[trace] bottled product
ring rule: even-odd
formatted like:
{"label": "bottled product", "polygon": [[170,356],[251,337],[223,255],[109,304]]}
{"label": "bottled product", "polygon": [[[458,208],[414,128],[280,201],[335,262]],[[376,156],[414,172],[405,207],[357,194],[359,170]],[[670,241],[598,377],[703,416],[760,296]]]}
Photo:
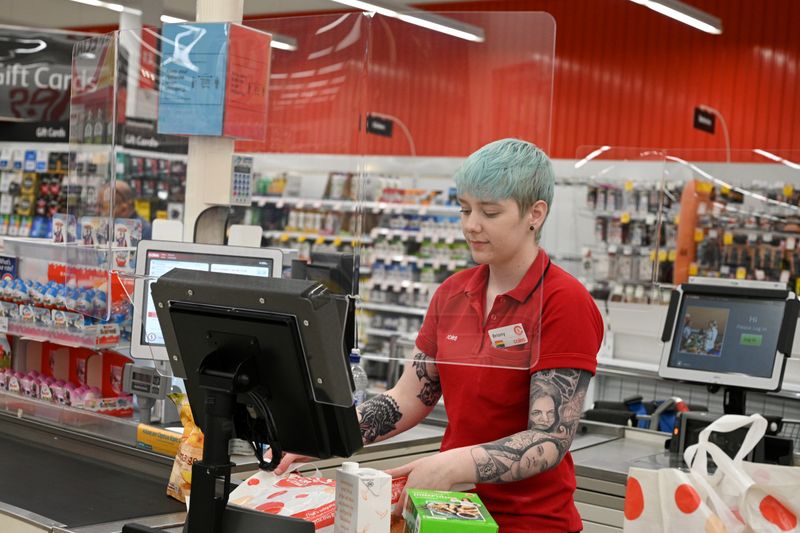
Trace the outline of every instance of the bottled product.
{"label": "bottled product", "polygon": [[360,349],[354,348],[350,354],[351,371],[352,371],[354,386],[354,405],[358,405],[362,403],[366,400],[366,391],[368,384],[368,378],[366,372],[360,363],[361,359]]}

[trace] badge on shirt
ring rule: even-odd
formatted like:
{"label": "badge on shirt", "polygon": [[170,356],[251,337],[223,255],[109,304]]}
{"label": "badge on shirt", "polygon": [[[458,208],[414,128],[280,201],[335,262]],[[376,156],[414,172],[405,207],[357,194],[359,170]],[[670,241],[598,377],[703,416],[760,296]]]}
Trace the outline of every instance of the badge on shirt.
{"label": "badge on shirt", "polygon": [[528,339],[521,323],[515,324],[490,330],[489,331],[489,337],[492,344],[495,348],[505,348],[524,344],[528,342]]}

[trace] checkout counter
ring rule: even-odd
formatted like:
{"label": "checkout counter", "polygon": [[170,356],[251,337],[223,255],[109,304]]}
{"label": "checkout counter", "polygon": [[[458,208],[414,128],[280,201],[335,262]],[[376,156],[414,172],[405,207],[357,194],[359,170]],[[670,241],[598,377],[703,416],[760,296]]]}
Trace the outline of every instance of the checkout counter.
{"label": "checkout counter", "polygon": [[[131,422],[116,420],[71,408],[52,406],[11,394],[0,392],[0,532],[107,533],[119,532],[125,524],[133,522],[159,529],[180,532],[188,517],[184,505],[166,496],[166,485],[173,462],[172,457],[137,448],[137,434],[142,428]],[[570,449],[575,465],[577,487],[575,499],[587,533],[621,531],[627,474],[630,467],[659,468],[680,466],[681,455],[665,447],[670,434],[597,422],[583,421]],[[385,442],[365,446],[352,457],[363,465],[383,469],[406,463],[419,456],[437,452],[444,425],[424,424]],[[685,373],[692,351],[689,347],[691,327],[680,338],[672,339],[680,324],[687,324],[686,314],[701,314],[702,308],[719,308],[719,302],[698,301],[690,288],[685,299],[679,296],[670,312],[669,337],[664,339],[676,348],[663,359],[662,365],[670,366],[670,361],[680,361],[678,370]],[[258,467],[251,457],[233,457],[232,480],[244,479]],[[791,332],[776,331],[773,336],[780,349],[769,366],[782,376],[783,353],[789,353],[791,346],[781,345]],[[332,477],[342,459],[332,457],[315,463],[323,476]],[[796,302],[787,295],[774,293],[773,300],[789,301],[795,315],[784,320],[785,324],[796,323]],[[187,292],[178,278],[168,281],[163,290]],[[743,408],[743,397],[734,394],[731,409]],[[168,346],[178,338],[171,328],[165,335]],[[734,324],[736,308],[728,305],[728,315]],[[166,310],[159,310],[162,325],[169,321]],[[193,277],[195,286],[204,280],[203,275]],[[225,304],[226,297],[214,295],[214,300]],[[155,287],[152,292],[158,301],[160,291]],[[211,295],[202,291],[196,291],[198,297]],[[188,363],[185,353],[180,363]]]}
{"label": "checkout counter", "polygon": [[[126,523],[135,522],[152,527],[181,529],[186,519],[185,505],[165,495],[166,485],[173,462],[173,458],[135,448],[135,443],[116,442],[85,431],[92,417],[89,413],[82,426],[53,425],[52,421],[34,418],[27,414],[18,417],[19,397],[2,393],[3,408],[0,412],[0,452],[4,466],[0,481],[0,531],[12,533],[118,533]],[[593,422],[584,422],[571,447],[578,485],[575,499],[584,521],[585,531],[610,531],[621,526],[627,471],[630,466],[669,466],[670,459],[664,450],[666,434]],[[444,428],[438,425],[423,424],[394,438],[364,447],[352,457],[365,467],[390,468],[437,451]],[[253,459],[235,456],[234,479],[244,479],[256,469]],[[125,433],[134,438],[135,425],[121,421],[115,428],[106,425],[96,430],[122,438]],[[315,463],[323,476],[331,477],[343,459],[330,459]]]}

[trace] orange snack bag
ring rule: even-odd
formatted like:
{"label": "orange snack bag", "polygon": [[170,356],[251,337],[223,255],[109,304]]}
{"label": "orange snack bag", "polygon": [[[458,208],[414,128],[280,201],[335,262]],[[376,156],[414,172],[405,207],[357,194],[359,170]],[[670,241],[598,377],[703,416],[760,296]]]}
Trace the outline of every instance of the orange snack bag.
{"label": "orange snack bag", "polygon": [[184,393],[169,394],[170,399],[174,402],[180,415],[181,423],[184,429],[178,451],[175,458],[167,487],[167,495],[185,503],[190,495],[191,489],[192,466],[195,461],[202,460],[204,436],[199,427],[195,425],[188,398]]}

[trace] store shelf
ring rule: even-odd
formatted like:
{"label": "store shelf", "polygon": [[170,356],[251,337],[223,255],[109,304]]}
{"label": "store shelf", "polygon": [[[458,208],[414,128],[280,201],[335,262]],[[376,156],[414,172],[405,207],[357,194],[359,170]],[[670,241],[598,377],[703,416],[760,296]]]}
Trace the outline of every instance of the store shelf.
{"label": "store shelf", "polygon": [[377,214],[382,213],[410,214],[442,216],[457,216],[460,210],[459,206],[424,205],[383,202],[361,202],[346,200],[314,199],[260,196],[253,196],[252,200],[260,206],[268,205],[274,205],[279,208],[288,206],[299,209],[334,210],[332,211],[352,212],[360,210]]}
{"label": "store shelf", "polygon": [[339,241],[343,243],[350,243],[359,242],[362,244],[368,244],[372,242],[371,238],[367,236],[362,237],[346,235],[325,235],[316,233],[267,230],[263,232],[263,236],[270,239],[287,240],[300,240],[301,242],[305,240],[315,241],[321,239],[325,241]]}
{"label": "store shelf", "polygon": [[135,252],[135,248],[131,247],[124,248],[96,247],[75,243],[55,243],[46,239],[34,238],[2,237],[0,241],[0,246],[4,254],[14,256],[18,258],[43,260],[53,263],[61,263],[70,265],[101,269],[110,269],[112,261],[112,254],[118,252]]}
{"label": "store shelf", "polygon": [[374,228],[370,234],[373,239],[380,237],[385,237],[390,239],[413,240],[420,243],[429,239],[432,243],[443,242],[447,244],[451,244],[455,242],[467,242],[462,233],[453,232],[445,233],[441,232],[433,233],[435,232],[405,230],[382,228]]}
{"label": "store shelf", "polygon": [[644,221],[649,224],[655,223],[658,219],[658,214],[656,213],[634,211],[618,210],[583,209],[579,212],[585,216],[609,218],[623,218],[623,216],[627,216],[632,221]]}
{"label": "store shelf", "polygon": [[49,342],[70,347],[97,349],[112,349],[117,351],[128,348],[128,344],[119,343],[119,327],[115,324],[110,324],[107,332],[101,331],[72,332],[56,330],[52,328],[24,324],[17,322],[0,323],[0,332],[10,335],[41,342]]}
{"label": "store shelf", "polygon": [[426,315],[427,309],[388,304],[370,303],[366,302],[361,304],[357,307],[367,311],[376,311],[410,315],[423,317]]}
{"label": "store shelf", "polygon": [[376,281],[372,280],[361,284],[362,287],[371,290],[377,290],[396,293],[405,292],[415,292],[434,293],[440,284],[438,283],[430,283],[403,281],[394,281],[390,280]]}
{"label": "store shelf", "polygon": [[456,260],[437,258],[424,258],[408,255],[394,255],[383,259],[378,260],[384,263],[398,263],[402,265],[415,265],[419,267],[432,266],[436,268],[446,267],[450,270],[454,270],[458,268],[464,268],[468,266],[468,262],[465,260]]}
{"label": "store shelf", "polygon": [[391,330],[375,328],[367,328],[364,330],[367,335],[371,336],[388,338],[399,337],[405,338],[410,340],[414,340],[417,336],[417,332],[400,332],[395,330]]}

